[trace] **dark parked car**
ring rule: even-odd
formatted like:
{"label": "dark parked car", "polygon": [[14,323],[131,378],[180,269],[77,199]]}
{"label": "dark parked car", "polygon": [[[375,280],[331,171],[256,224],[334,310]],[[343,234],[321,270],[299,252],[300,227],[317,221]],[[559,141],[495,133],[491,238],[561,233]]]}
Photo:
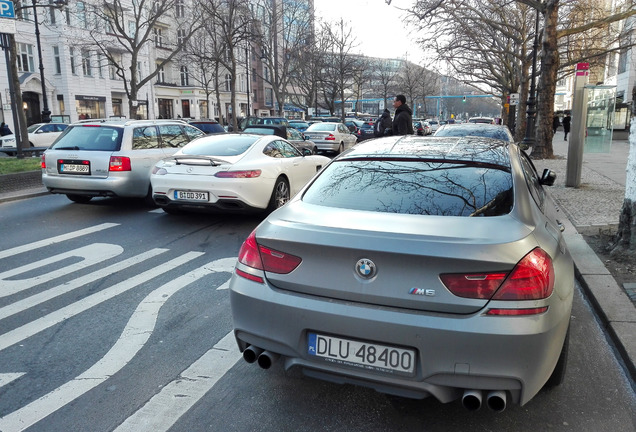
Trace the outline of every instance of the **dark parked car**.
{"label": "dark parked car", "polygon": [[482,123],[464,123],[460,124],[449,124],[440,126],[433,136],[454,137],[473,136],[480,137],[484,137],[500,139],[509,142],[513,142],[514,138],[507,126]]}
{"label": "dark parked car", "polygon": [[206,119],[197,119],[193,120],[186,120],[189,124],[195,126],[206,134],[227,133],[223,126],[219,124],[216,120]]}
{"label": "dark parked car", "polygon": [[248,117],[243,119],[239,122],[239,126],[240,130],[245,130],[246,127],[256,125],[284,126],[290,126],[289,122],[286,118],[282,117]]}
{"label": "dark parked car", "polygon": [[245,360],[268,369],[279,357],[286,368],[300,368],[308,376],[333,382],[362,385],[392,394],[415,398],[433,396],[443,403],[461,399],[466,409],[475,410],[483,404],[496,411],[503,411],[508,403],[525,405],[545,386],[559,386],[565,375],[574,284],[573,262],[562,236],[559,212],[546,189],[557,177],[550,170],[538,174],[531,159],[515,144],[486,138],[444,138],[409,136],[379,138],[355,147],[332,160],[286,205],[268,216],[247,238],[240,250],[230,288],[234,333]]}
{"label": "dark parked car", "polygon": [[291,127],[293,127],[299,131],[299,132],[303,132],[309,127],[309,123],[308,123],[304,121],[290,120],[289,122]]}

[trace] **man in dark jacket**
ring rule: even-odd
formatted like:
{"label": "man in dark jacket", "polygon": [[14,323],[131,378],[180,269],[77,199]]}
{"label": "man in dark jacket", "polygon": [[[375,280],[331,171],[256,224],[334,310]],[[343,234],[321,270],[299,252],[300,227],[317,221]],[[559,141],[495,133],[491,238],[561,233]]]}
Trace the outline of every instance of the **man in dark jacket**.
{"label": "man in dark jacket", "polygon": [[412,121],[412,110],[406,103],[406,99],[404,95],[396,95],[393,104],[394,108],[396,109],[392,126],[392,131],[393,135],[401,135],[414,134],[414,131]]}

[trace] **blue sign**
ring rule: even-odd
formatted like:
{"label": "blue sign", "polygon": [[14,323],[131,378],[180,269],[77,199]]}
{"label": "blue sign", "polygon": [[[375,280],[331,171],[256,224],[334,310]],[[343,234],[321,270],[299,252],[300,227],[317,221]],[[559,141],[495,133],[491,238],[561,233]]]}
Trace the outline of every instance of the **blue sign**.
{"label": "blue sign", "polygon": [[0,0],[0,18],[11,18],[15,19],[15,11],[13,2],[9,0]]}

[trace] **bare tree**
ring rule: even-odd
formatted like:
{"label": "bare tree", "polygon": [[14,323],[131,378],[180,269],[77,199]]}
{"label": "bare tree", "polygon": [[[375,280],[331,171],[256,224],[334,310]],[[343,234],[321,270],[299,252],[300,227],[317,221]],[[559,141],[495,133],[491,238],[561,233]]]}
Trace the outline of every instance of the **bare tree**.
{"label": "bare tree", "polygon": [[297,91],[290,95],[294,104],[307,110],[311,108],[317,109],[318,105],[318,95],[320,87],[323,59],[327,50],[326,46],[327,40],[319,35],[311,35],[309,43],[304,46],[299,50],[291,53],[291,58],[295,65],[291,67],[290,83]]}
{"label": "bare tree", "polygon": [[[151,0],[128,1],[124,0],[112,0],[93,6],[88,13],[75,17],[81,21],[80,26],[88,29],[93,43],[107,59],[110,67],[114,69],[117,76],[123,81],[125,91],[128,97],[130,117],[135,119],[138,105],[138,94],[141,88],[155,78],[159,72],[179,54],[189,39],[199,27],[199,19],[195,8],[188,10],[182,1],[170,0],[165,1]],[[162,60],[148,66],[148,70],[144,70],[141,66],[143,60],[148,58],[149,49],[158,41],[158,31],[167,27],[165,23],[177,23],[177,33],[162,43]]]}
{"label": "bare tree", "polygon": [[374,76],[374,81],[377,86],[376,90],[382,97],[384,102],[384,106],[387,107],[387,102],[388,98],[396,93],[397,80],[399,75],[399,69],[393,66],[393,60],[385,59],[375,59],[372,64],[373,70],[375,71]]}

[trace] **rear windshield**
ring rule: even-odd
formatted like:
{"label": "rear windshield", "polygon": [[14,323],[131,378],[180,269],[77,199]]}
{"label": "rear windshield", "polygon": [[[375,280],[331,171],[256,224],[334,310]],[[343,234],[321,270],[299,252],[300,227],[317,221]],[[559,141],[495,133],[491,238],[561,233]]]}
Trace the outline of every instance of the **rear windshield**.
{"label": "rear windshield", "polygon": [[334,131],[337,125],[332,123],[317,123],[310,126],[309,125],[308,131]]}
{"label": "rear windshield", "polygon": [[435,134],[435,136],[460,137],[466,136],[487,137],[503,140],[508,142],[512,141],[510,135],[502,128],[492,127],[494,128],[469,127],[472,125],[465,125],[467,126],[447,127],[443,129],[439,129]]}
{"label": "rear windshield", "polygon": [[210,136],[198,138],[192,141],[181,149],[181,154],[213,156],[236,156],[241,154],[248,150],[260,137],[252,135],[235,135],[227,134],[222,136]]}
{"label": "rear windshield", "polygon": [[103,151],[116,151],[120,150],[123,129],[106,126],[96,125],[80,125],[68,127],[64,132],[50,148],[60,150],[80,150]]}
{"label": "rear windshield", "polygon": [[220,124],[216,123],[190,123],[194,126],[207,134],[216,133],[224,133],[225,129]]}
{"label": "rear windshield", "polygon": [[358,210],[406,214],[473,217],[480,216],[498,216],[510,213],[513,205],[512,178],[510,172],[496,167],[438,161],[405,160],[345,160],[332,162],[312,184],[305,193],[303,199],[307,203],[330,207]]}

